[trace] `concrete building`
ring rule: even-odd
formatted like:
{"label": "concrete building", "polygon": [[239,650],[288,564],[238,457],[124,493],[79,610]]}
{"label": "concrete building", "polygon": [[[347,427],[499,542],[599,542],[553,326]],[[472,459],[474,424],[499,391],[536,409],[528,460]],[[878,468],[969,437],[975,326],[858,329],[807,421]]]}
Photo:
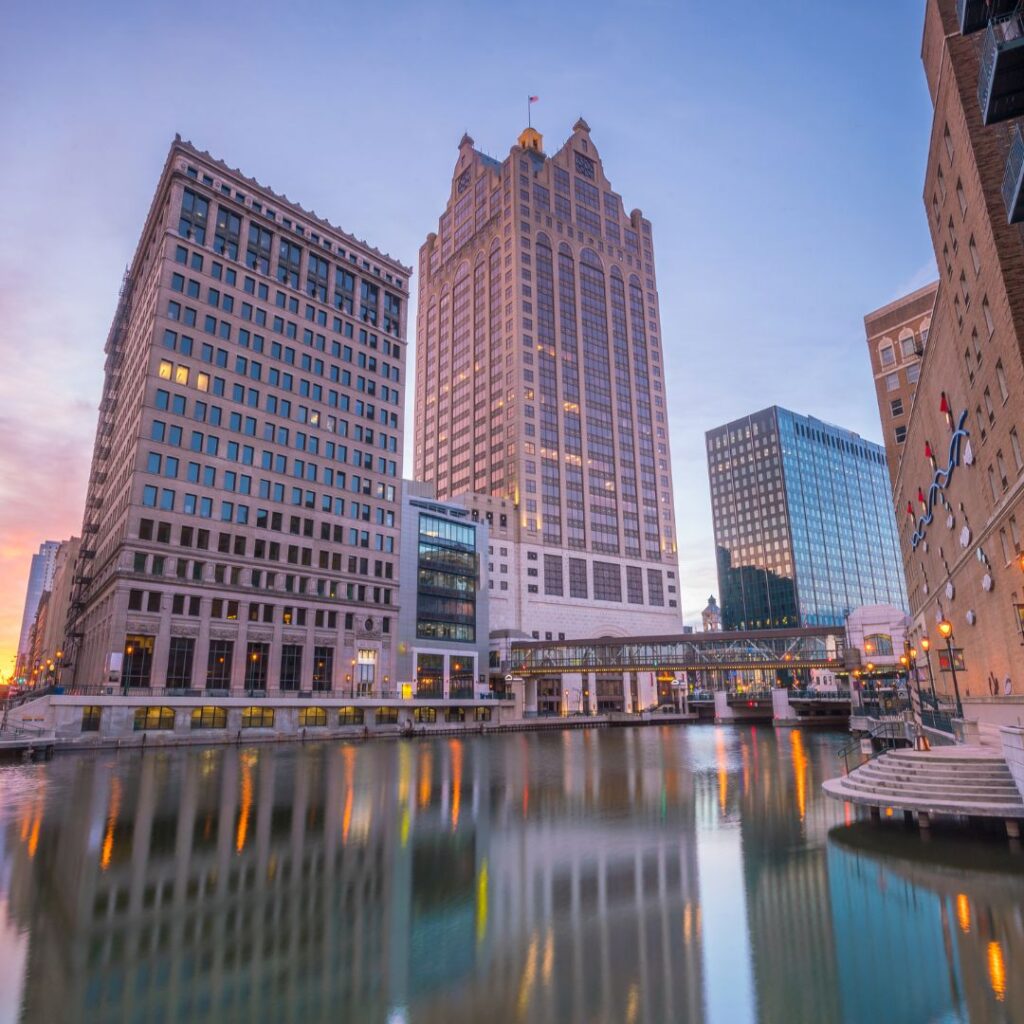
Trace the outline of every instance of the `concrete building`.
{"label": "concrete building", "polygon": [[423,697],[468,698],[488,691],[488,650],[487,523],[475,521],[464,506],[435,500],[431,484],[403,480],[402,537],[399,567],[399,587],[402,598],[398,619],[397,679],[400,686],[411,685],[411,692]]}
{"label": "concrete building", "polygon": [[105,378],[88,491],[68,643],[72,683],[115,683],[135,689],[202,689],[224,693],[327,692],[358,679],[375,687],[393,675],[409,268],[176,137],[170,149],[135,255],[126,274],[106,348]]}
{"label": "concrete building", "polygon": [[713,518],[724,630],[785,628],[796,626],[841,626],[852,608],[877,603],[906,604],[883,448],[845,429],[775,406],[711,430],[706,435]]}
{"label": "concrete building", "polygon": [[74,537],[61,543],[56,556],[50,596],[48,617],[42,640],[42,657],[48,662],[52,660],[54,664],[52,675],[55,682],[60,682],[63,674],[64,648],[67,621],[76,565],[81,543],[80,538]]}
{"label": "concrete building", "polygon": [[895,484],[920,371],[920,363],[926,346],[939,283],[935,282],[864,316],[865,328],[883,435],[886,445],[891,481]]}
{"label": "concrete building", "polygon": [[[474,493],[507,503],[508,543],[492,532],[492,543],[508,549],[507,567],[508,599],[493,604],[492,629],[510,628],[534,635],[590,636],[678,630],[679,624],[677,553],[660,327],[651,224],[637,209],[628,215],[608,180],[586,122],[578,120],[568,140],[552,155],[545,154],[541,133],[527,128],[502,162],[482,154],[468,135],[461,140],[445,212],[421,249],[417,333],[415,477],[433,483],[441,500]],[[512,546],[524,571],[513,570]]]}
{"label": "concrete building", "polygon": [[57,551],[60,545],[59,541],[45,541],[40,547],[38,553],[32,556],[28,579],[17,653],[16,678],[26,678],[31,667],[30,636],[39,603],[43,593],[51,588]]}
{"label": "concrete building", "polygon": [[[1021,234],[1021,169],[1024,150],[1017,119],[1024,113],[1020,92],[1008,77],[1024,27],[1012,4],[927,0],[921,55],[934,110],[923,197],[941,278],[893,492],[912,618],[911,640],[919,649],[922,636],[931,637],[933,664],[944,645],[935,626],[944,617],[953,625],[953,646],[962,650],[964,668],[957,673],[967,718],[989,723],[1017,721],[1024,698],[1024,573],[1019,559],[1024,525],[1024,359],[1024,241]],[[935,687],[952,697],[952,675],[935,669]],[[990,14],[1010,15],[987,26]]]}

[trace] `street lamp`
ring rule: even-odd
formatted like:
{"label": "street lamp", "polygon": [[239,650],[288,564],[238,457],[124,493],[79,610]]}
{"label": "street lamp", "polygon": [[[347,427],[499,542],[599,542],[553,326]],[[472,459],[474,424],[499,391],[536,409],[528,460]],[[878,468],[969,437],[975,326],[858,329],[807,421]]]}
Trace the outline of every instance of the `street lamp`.
{"label": "street lamp", "polygon": [[930,659],[930,639],[926,636],[919,641],[925,654],[929,680],[930,690],[933,703],[936,710],[938,709],[938,703],[934,683],[934,679]]}
{"label": "street lamp", "polygon": [[963,719],[963,712],[956,672],[955,662],[952,644],[953,626],[949,620],[943,619],[936,625],[941,636],[945,639],[948,653],[950,670],[953,684],[958,718]]}

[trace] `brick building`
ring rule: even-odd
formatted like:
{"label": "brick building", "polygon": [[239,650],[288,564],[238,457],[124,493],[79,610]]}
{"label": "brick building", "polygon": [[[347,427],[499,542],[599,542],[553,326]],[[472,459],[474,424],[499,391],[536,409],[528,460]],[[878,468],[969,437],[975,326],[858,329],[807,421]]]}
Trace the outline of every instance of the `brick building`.
{"label": "brick building", "polygon": [[951,675],[938,671],[936,623],[945,616],[953,625],[955,646],[962,649],[965,668],[958,674],[968,719],[1015,720],[1024,702],[1024,576],[1019,559],[1024,525],[1024,365],[1021,342],[1024,337],[1024,242],[1018,222],[1020,134],[1013,117],[1024,113],[1024,95],[1014,92],[1012,59],[1019,55],[1024,26],[1018,14],[985,26],[986,16],[1001,7],[972,0],[927,0],[922,55],[934,112],[923,197],[941,278],[900,460],[891,430],[885,438],[897,467],[894,494],[913,622],[911,639],[931,636],[936,685],[950,692]]}
{"label": "brick building", "polygon": [[864,319],[868,347],[891,480],[895,484],[920,371],[920,362],[927,342],[938,286],[936,281],[866,315]]}

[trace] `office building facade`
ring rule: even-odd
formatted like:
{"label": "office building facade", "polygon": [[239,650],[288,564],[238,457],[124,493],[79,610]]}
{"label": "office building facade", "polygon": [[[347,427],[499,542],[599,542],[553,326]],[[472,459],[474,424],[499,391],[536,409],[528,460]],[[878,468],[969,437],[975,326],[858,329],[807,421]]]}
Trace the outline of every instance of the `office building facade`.
{"label": "office building facade", "polygon": [[17,653],[16,670],[15,674],[18,679],[26,679],[32,664],[31,635],[40,600],[44,592],[50,590],[52,586],[57,554],[60,545],[59,541],[45,541],[31,559]]}
{"label": "office building facade", "polygon": [[432,484],[403,480],[402,537],[400,560],[399,585],[402,597],[398,620],[399,636],[397,666],[399,686],[411,685],[410,692],[420,697],[463,699],[488,692],[488,593],[486,577],[487,525],[474,520],[464,506],[434,499]]}
{"label": "office building facade", "polygon": [[540,133],[527,128],[502,162],[482,154],[467,135],[461,141],[445,212],[421,249],[417,336],[415,476],[434,485],[441,500],[474,493],[512,502],[521,548],[535,555],[535,574],[523,579],[515,627],[526,633],[552,629],[573,636],[669,631],[679,628],[678,575],[664,375],[651,224],[637,209],[628,215],[608,180],[586,122],[580,119],[560,150],[547,156]]}
{"label": "office building facade", "polygon": [[883,448],[848,430],[774,406],[711,430],[706,437],[723,629],[761,629],[800,626],[842,626],[849,611],[864,604],[906,604]]}
{"label": "office building facade", "polygon": [[393,673],[402,455],[406,309],[410,269],[178,138],[172,145],[120,297],[106,347],[105,376],[66,646],[72,682],[229,693],[327,692],[359,682],[373,688]]}
{"label": "office building facade", "polygon": [[946,645],[937,632],[937,621],[948,619],[964,666],[957,674],[966,716],[987,723],[1016,722],[1024,695],[1024,479],[1024,288],[1024,240],[1021,233],[1024,148],[1021,131],[1024,102],[1014,70],[1024,45],[1024,20],[1012,3],[971,0],[927,0],[921,57],[934,110],[923,194],[924,205],[941,279],[893,495],[908,588],[912,643],[930,637],[935,686],[953,697],[952,676],[938,666],[935,652]]}

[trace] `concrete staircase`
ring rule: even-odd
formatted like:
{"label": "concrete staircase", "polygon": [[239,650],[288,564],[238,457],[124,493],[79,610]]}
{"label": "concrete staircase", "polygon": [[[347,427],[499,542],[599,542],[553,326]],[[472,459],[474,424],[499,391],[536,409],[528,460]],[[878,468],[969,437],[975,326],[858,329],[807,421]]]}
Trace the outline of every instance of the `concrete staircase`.
{"label": "concrete staircase", "polygon": [[829,797],[870,807],[874,815],[884,808],[918,813],[919,825],[927,828],[931,815],[1004,818],[1011,836],[1019,832],[1019,821],[1024,820],[1024,801],[1004,759],[991,753],[989,749],[954,747],[933,751],[893,750],[866,762],[846,775],[824,782],[823,787]]}

